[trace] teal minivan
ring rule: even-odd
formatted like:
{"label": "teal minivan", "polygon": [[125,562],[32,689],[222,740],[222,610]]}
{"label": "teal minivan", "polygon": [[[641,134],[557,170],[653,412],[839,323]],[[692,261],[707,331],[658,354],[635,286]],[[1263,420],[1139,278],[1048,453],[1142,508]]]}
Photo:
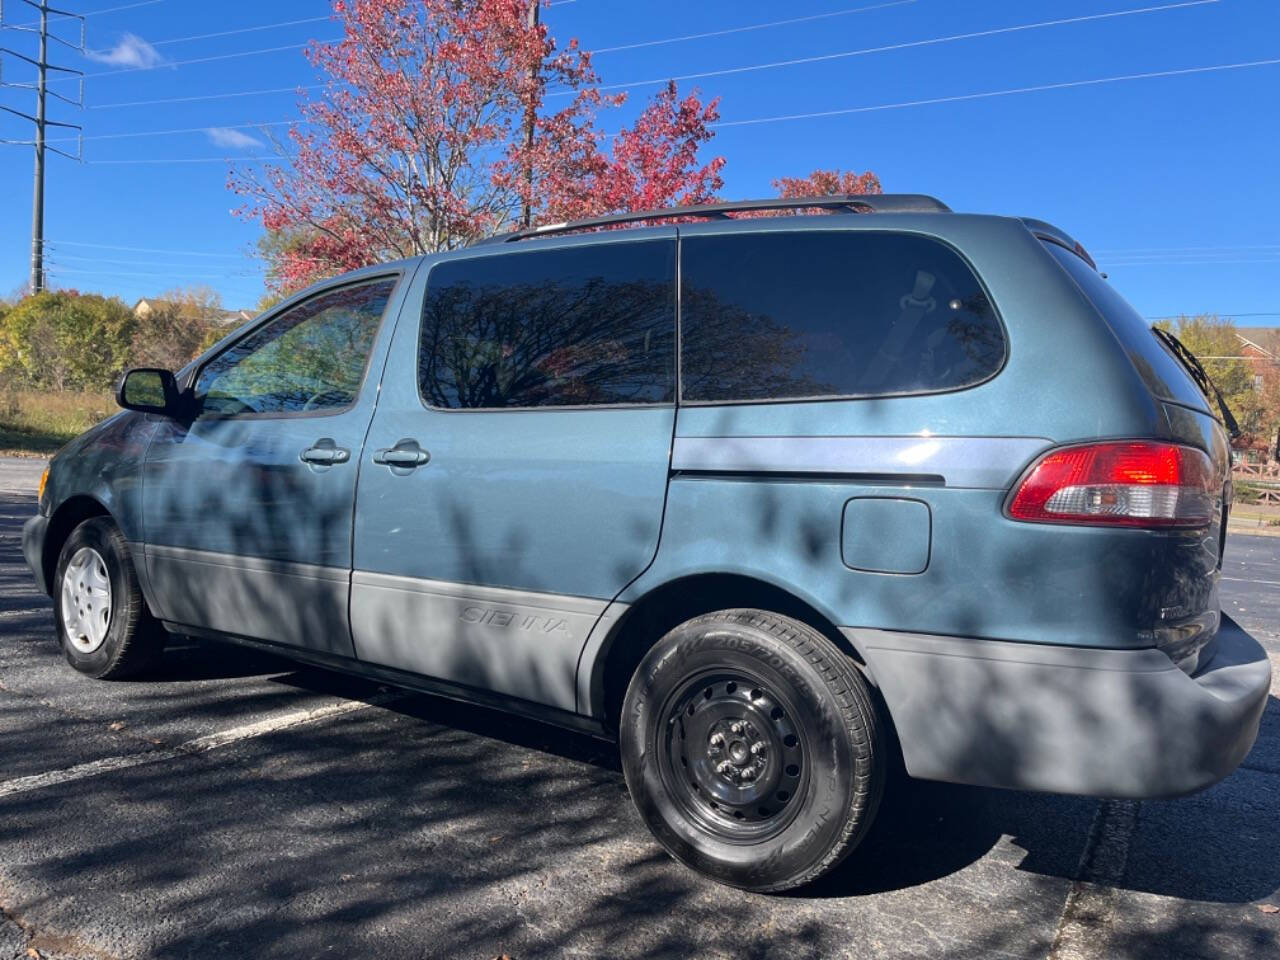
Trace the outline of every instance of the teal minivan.
{"label": "teal minivan", "polygon": [[1169,335],[1150,329],[1108,284],[1078,242],[1040,220],[954,213],[931,197],[884,195],[734,203],[611,217],[516,232],[462,250],[362,269],[304,291],[234,333],[179,372],[135,368],[120,381],[119,412],[54,457],[23,543],[33,574],[52,597],[65,657],[80,672],[105,679],[143,672],[169,633],[220,638],[617,739],[630,794],[657,838],[677,859],[730,885],[767,892],[798,886],[830,870],[865,836],[894,762],[916,778],[1120,798],[1181,794],[1217,782],[1251,749],[1268,695],[1271,665],[1259,644],[1219,610],[1218,587],[1230,498],[1228,414],[1197,362]]}

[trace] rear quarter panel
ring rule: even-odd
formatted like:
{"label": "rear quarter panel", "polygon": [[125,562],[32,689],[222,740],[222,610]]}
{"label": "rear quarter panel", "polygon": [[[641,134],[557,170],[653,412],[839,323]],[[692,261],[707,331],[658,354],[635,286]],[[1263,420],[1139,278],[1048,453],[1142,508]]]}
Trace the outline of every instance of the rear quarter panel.
{"label": "rear quarter panel", "polygon": [[[1186,557],[1197,549],[1197,536],[1018,523],[1003,516],[1010,487],[1039,453],[1055,445],[1092,439],[1168,436],[1169,416],[1152,397],[1118,341],[1069,277],[1020,221],[995,217],[867,215],[828,229],[891,229],[923,232],[955,247],[982,278],[1006,330],[1008,349],[1004,368],[986,383],[947,393],[847,400],[680,406],[677,418],[673,475],[658,553],[652,566],[617,599],[634,603],[656,586],[699,573],[735,573],[765,581],[802,598],[837,626],[1099,647],[1151,647],[1162,604],[1185,585]],[[842,520],[847,502],[858,497],[908,498],[928,505],[932,526],[927,565],[921,573],[889,573],[852,569],[841,560]],[[847,446],[851,440],[938,442],[950,455],[907,462],[853,459],[832,472],[778,458],[744,470],[682,472],[681,443],[772,449],[771,443],[796,439]],[[681,228],[682,235],[729,229],[716,223]],[[796,229],[793,220],[761,223],[760,230]]]}

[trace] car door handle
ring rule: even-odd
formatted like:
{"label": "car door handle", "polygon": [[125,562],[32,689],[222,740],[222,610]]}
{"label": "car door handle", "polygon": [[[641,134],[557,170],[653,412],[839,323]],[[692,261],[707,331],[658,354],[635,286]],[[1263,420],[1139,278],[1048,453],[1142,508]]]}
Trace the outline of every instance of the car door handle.
{"label": "car door handle", "polygon": [[331,438],[322,438],[314,445],[302,451],[299,456],[303,462],[318,465],[332,465],[347,462],[350,458],[350,450],[338,447]]}
{"label": "car door handle", "polygon": [[416,440],[410,439],[402,439],[392,447],[375,450],[373,457],[373,463],[403,468],[412,468],[427,464],[430,459],[430,454],[419,446]]}

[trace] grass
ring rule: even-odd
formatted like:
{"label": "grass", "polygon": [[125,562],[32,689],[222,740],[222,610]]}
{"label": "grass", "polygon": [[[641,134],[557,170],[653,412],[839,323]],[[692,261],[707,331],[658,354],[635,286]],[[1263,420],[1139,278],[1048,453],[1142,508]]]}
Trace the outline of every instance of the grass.
{"label": "grass", "polygon": [[0,393],[0,454],[12,456],[46,457],[87,429],[117,410],[113,396],[109,393],[45,392],[6,390]]}

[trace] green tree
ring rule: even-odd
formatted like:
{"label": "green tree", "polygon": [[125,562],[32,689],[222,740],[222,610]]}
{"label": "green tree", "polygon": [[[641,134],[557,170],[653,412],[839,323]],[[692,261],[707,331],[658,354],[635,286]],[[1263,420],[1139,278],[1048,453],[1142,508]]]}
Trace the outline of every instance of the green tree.
{"label": "green tree", "polygon": [[170,290],[155,300],[152,308],[136,317],[130,347],[128,362],[130,366],[149,366],[178,370],[226,332],[218,320],[223,313],[220,296],[207,286]]}
{"label": "green tree", "polygon": [[265,280],[266,289],[256,306],[258,313],[264,312],[307,285],[291,277],[281,266],[295,258],[305,258],[307,250],[316,242],[318,231],[304,226],[298,225],[265,230],[257,242],[260,255],[267,265]]}
{"label": "green tree", "polygon": [[1176,320],[1159,322],[1158,326],[1170,331],[1197,357],[1235,416],[1242,432],[1248,438],[1265,440],[1275,429],[1275,411],[1269,412],[1264,394],[1256,385],[1254,363],[1242,357],[1242,345],[1235,323],[1215,315],[1179,316]]}
{"label": "green tree", "polygon": [[109,388],[127,363],[136,320],[128,307],[120,299],[69,292],[43,292],[24,299],[0,318],[0,372],[13,383],[36,389],[69,390],[101,390]]}

